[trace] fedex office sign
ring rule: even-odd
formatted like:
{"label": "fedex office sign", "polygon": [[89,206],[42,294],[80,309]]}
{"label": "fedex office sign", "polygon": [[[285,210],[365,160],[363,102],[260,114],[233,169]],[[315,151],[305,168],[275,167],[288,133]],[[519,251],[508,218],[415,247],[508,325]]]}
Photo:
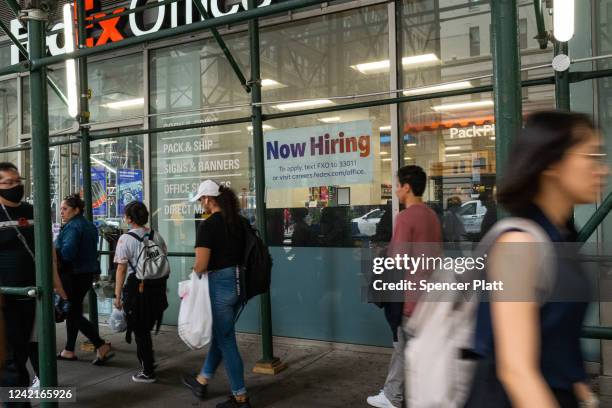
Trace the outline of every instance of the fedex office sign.
{"label": "fedex office sign", "polygon": [[[115,14],[144,5],[148,0],[130,0],[129,7],[120,7],[114,10],[103,12],[98,0],[85,0],[87,47],[99,46],[111,42],[117,42],[132,36],[140,36],[156,32],[163,28],[172,28],[203,20],[192,0],[186,0],[154,8],[146,13],[136,13],[109,18],[95,23],[94,20]],[[223,10],[220,4],[221,0],[196,0],[201,2],[204,7],[214,17],[218,17],[238,13],[241,9],[248,10],[248,0],[241,0],[230,6],[228,10]],[[65,53],[64,43],[59,34],[64,28],[64,22],[59,22],[51,26],[52,35],[47,36],[46,41],[49,54],[56,55]],[[10,31],[27,47],[27,33],[24,26],[18,19],[10,21]],[[19,63],[20,53],[16,46],[11,45],[11,64]],[[261,0],[258,7],[264,7],[271,4],[273,0]]]}

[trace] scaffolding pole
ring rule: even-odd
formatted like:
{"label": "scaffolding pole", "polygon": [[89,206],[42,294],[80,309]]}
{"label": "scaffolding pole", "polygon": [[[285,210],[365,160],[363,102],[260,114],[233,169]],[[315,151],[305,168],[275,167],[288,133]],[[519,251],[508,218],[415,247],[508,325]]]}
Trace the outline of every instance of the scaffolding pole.
{"label": "scaffolding pole", "polygon": [[[569,111],[570,109],[570,68],[564,71],[555,71],[555,101],[557,109]],[[568,56],[568,43],[555,41],[554,44],[554,54],[555,56],[563,54]]]}
{"label": "scaffolding pole", "polygon": [[518,44],[518,13],[516,0],[496,0],[491,3],[491,12],[493,35],[493,80],[496,141],[496,164],[497,172],[495,176],[499,179],[505,168],[505,163],[514,137],[521,128],[522,121],[520,63],[520,56]]}
{"label": "scaffolding pole", "polygon": [[[53,280],[51,232],[49,150],[48,107],[46,81],[47,71],[46,67],[30,72],[30,92],[31,114],[32,144],[32,161],[34,185],[34,217],[36,221],[34,226],[36,250],[35,259],[37,285],[40,289],[40,295],[37,300],[39,363],[39,375],[41,387],[52,387],[57,386],[57,380],[55,326],[53,303]],[[42,58],[45,53],[45,27],[46,13],[39,9],[34,8],[28,11],[25,17],[27,21],[29,50],[31,58]],[[57,407],[57,402],[41,402],[41,407]]]}
{"label": "scaffolding pole", "polygon": [[[242,86],[246,92],[250,92],[250,89],[247,83],[246,79],[241,70],[237,62],[233,56],[222,37],[216,28],[214,26],[210,29],[213,36],[224,54]],[[192,0],[199,12],[203,18],[208,19],[213,19],[213,17],[204,7],[200,0]]]}
{"label": "scaffolding pole", "polygon": [[[266,195],[263,137],[261,97],[260,53],[259,34],[259,24],[257,19],[249,20],[249,28],[251,71],[251,78],[250,82],[252,106],[252,127],[255,168],[256,214],[256,220],[259,233],[264,243],[268,243],[266,219],[266,205],[265,201]],[[262,359],[258,361],[253,369],[254,373],[269,374],[275,375],[287,366],[274,356],[273,349],[271,305],[270,292],[260,295],[261,328],[262,344]],[[256,6],[256,0],[248,0],[248,9],[253,10]]]}
{"label": "scaffolding pole", "polygon": [[[81,167],[83,183],[83,196],[85,203],[85,216],[89,221],[93,221],[91,174],[90,147],[90,136],[89,127],[84,125],[88,124],[90,115],[89,110],[88,72],[87,69],[87,57],[84,56],[78,59],[79,97],[79,113],[78,118],[80,126],[81,140],[80,148],[81,160]],[[85,9],[85,0],[77,0],[76,4],[77,24],[77,41],[78,49],[82,49],[86,48]],[[89,319],[93,324],[96,330],[98,330],[98,319],[97,296],[92,286],[88,293]]]}

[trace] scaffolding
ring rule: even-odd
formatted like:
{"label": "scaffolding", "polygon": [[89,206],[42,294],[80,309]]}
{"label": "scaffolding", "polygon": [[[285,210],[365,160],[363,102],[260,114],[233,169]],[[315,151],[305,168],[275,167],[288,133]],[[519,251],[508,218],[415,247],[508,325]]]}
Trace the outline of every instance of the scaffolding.
{"label": "scaffolding", "polygon": [[[80,142],[86,216],[92,220],[91,174],[90,143],[96,140],[251,122],[254,152],[257,226],[263,239],[267,242],[265,220],[265,187],[263,145],[263,123],[268,120],[378,106],[383,106],[429,99],[493,91],[495,96],[495,121],[497,125],[496,149],[497,169],[502,169],[514,134],[519,130],[522,122],[521,87],[555,84],[557,108],[569,109],[569,83],[612,76],[612,70],[581,72],[558,72],[553,76],[522,81],[518,36],[517,0],[499,0],[482,3],[490,4],[493,35],[493,85],[476,86],[472,88],[407,96],[397,96],[402,90],[382,92],[390,97],[359,102],[351,102],[326,107],[263,115],[262,108],[260,62],[259,19],[278,14],[334,2],[313,0],[289,0],[258,8],[255,0],[248,0],[247,11],[213,18],[198,0],[192,1],[204,19],[194,23],[92,47],[85,45],[85,0],[76,0],[77,50],[62,55],[46,56],[45,43],[47,16],[53,1],[32,0],[30,9],[22,9],[16,0],[0,0],[10,8],[19,19],[27,24],[28,50],[23,47],[4,25],[0,26],[27,60],[0,70],[0,76],[29,71],[32,131],[31,145],[0,149],[0,153],[32,150],[33,179],[36,186],[34,193],[36,258],[36,287],[14,288],[0,288],[2,294],[36,297],[37,303],[41,387],[57,387],[57,371],[55,353],[55,326],[53,306],[51,223],[49,175],[49,147]],[[251,96],[249,116],[231,119],[158,128],[133,130],[90,136],[87,72],[88,57],[136,45],[202,31],[210,30],[242,87]],[[78,62],[79,94],[79,136],[50,143],[47,106],[47,66],[74,58]],[[260,303],[262,346],[262,357],[255,370],[264,373],[277,373],[285,366],[274,354],[272,339],[271,301],[269,293],[261,296]],[[250,79],[246,77],[216,28],[244,22],[248,23],[250,55]],[[612,208],[612,196],[607,196],[580,232],[579,240],[584,242],[590,237]],[[545,49],[551,38],[545,31],[541,1],[534,1],[540,47]],[[585,327],[584,337],[612,340],[612,327]],[[121,15],[137,13],[149,8],[165,6],[180,0],[163,0],[125,11]],[[92,289],[89,296],[90,319],[97,324],[96,297]],[[567,42],[555,45],[555,55],[567,52]],[[174,252],[168,256],[190,257],[192,253]],[[43,407],[57,406],[55,402],[42,402]],[[52,89],[60,94],[59,88],[51,82]]]}

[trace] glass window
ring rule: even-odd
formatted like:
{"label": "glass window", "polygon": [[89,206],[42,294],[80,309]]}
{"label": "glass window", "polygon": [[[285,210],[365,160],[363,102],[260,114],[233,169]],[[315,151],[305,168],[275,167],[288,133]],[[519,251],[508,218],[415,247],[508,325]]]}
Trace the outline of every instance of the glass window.
{"label": "glass window", "polygon": [[[264,107],[267,113],[276,113],[291,110],[331,106],[342,102],[327,99],[331,96],[349,95],[376,92],[389,89],[388,18],[387,6],[367,7],[327,16],[270,27],[263,29],[261,35],[263,94],[264,101],[278,101],[298,99],[314,99],[309,102],[293,104],[276,104]],[[389,95],[381,95],[368,98],[383,98]],[[328,117],[337,117],[331,113]]]}
{"label": "glass window", "polygon": [[92,95],[90,102],[91,122],[103,122],[112,121],[144,115],[143,57],[141,53],[94,62],[88,64],[88,80]]}
{"label": "glass window", "polygon": [[480,27],[471,27],[470,26],[469,31],[470,54],[471,57],[478,56],[480,55]]}
{"label": "glass window", "polygon": [[[144,116],[144,96],[142,61],[142,53],[95,62],[88,63],[88,75],[89,87],[93,93],[90,102],[90,122],[105,122]],[[70,129],[76,121],[69,116],[66,104],[54,89],[47,87],[49,106],[49,128],[50,132]],[[29,77],[24,77],[23,85],[24,103],[23,133],[30,133]],[[57,85],[61,93],[66,94],[66,77],[64,67],[49,69],[47,74]]]}
{"label": "glass window", "polygon": [[[0,146],[16,146],[18,139],[18,117],[17,94],[17,80],[8,80],[6,81],[0,81]],[[18,153],[4,153],[0,155],[0,160],[5,161],[10,161],[17,164]]]}
{"label": "glass window", "polygon": [[528,46],[528,31],[527,20],[526,18],[522,18],[520,19],[519,20],[519,46],[521,50],[526,49]]}
{"label": "glass window", "polygon": [[[493,199],[496,180],[495,131],[493,95],[489,93],[477,94],[478,100],[466,95],[401,104],[404,164],[420,165],[428,173],[429,182],[423,198],[426,203],[437,212],[441,219],[443,228],[448,228],[456,233],[461,230],[449,226],[449,222],[458,219],[462,225],[462,231],[459,236],[444,235],[446,240],[478,241],[495,220],[496,204]],[[523,100],[523,113],[527,114],[536,110],[551,109],[554,105],[554,86],[540,86],[531,88],[527,99]]]}
{"label": "glass window", "polygon": [[[59,92],[62,96],[49,85],[47,85],[48,105],[49,127],[50,132],[67,130],[73,127],[76,119],[69,117],[67,105],[65,101],[66,89],[66,77],[64,68],[48,69],[48,77],[57,85]],[[22,81],[23,95],[23,109],[22,130],[25,135],[31,133],[30,97],[30,81],[29,76],[25,76]]]}
{"label": "glass window", "polygon": [[[399,49],[402,57],[402,88],[408,89],[403,93],[408,96],[447,90],[468,89],[477,86],[473,80],[461,79],[491,74],[491,22],[490,5],[479,1],[477,13],[470,9],[471,5],[466,2],[459,4],[434,0],[405,0],[399,3],[400,10],[398,22]],[[521,52],[521,62],[523,66],[535,66],[547,64],[551,61],[553,51],[551,46],[544,50],[539,49],[537,41],[528,35],[537,31],[532,2],[520,2],[518,9],[520,19],[524,20],[522,31],[522,45],[526,45]],[[528,79],[550,76],[551,72],[549,68],[530,69],[527,74]],[[552,26],[551,17],[546,12],[545,23],[548,28]],[[482,78],[480,85],[491,84],[491,78]]]}
{"label": "glass window", "polygon": [[10,46],[8,45],[2,45],[4,46],[0,46],[0,68],[7,67],[11,65],[10,50]]}

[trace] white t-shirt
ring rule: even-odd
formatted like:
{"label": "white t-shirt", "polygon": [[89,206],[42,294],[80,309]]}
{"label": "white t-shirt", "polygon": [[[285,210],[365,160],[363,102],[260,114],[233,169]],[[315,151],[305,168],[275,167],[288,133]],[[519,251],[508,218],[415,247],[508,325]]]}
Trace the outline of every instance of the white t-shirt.
{"label": "white t-shirt", "polygon": [[[137,267],[140,246],[140,242],[135,238],[128,234],[124,234],[119,238],[115,252],[114,262],[118,264],[128,264],[127,271],[128,276],[136,271],[128,265],[130,264],[135,267]],[[150,228],[142,227],[129,230],[130,233],[134,233],[142,238],[143,237],[150,232]],[[154,235],[155,241],[159,243],[164,253],[167,253],[167,248],[165,242],[159,233],[155,230]]]}

